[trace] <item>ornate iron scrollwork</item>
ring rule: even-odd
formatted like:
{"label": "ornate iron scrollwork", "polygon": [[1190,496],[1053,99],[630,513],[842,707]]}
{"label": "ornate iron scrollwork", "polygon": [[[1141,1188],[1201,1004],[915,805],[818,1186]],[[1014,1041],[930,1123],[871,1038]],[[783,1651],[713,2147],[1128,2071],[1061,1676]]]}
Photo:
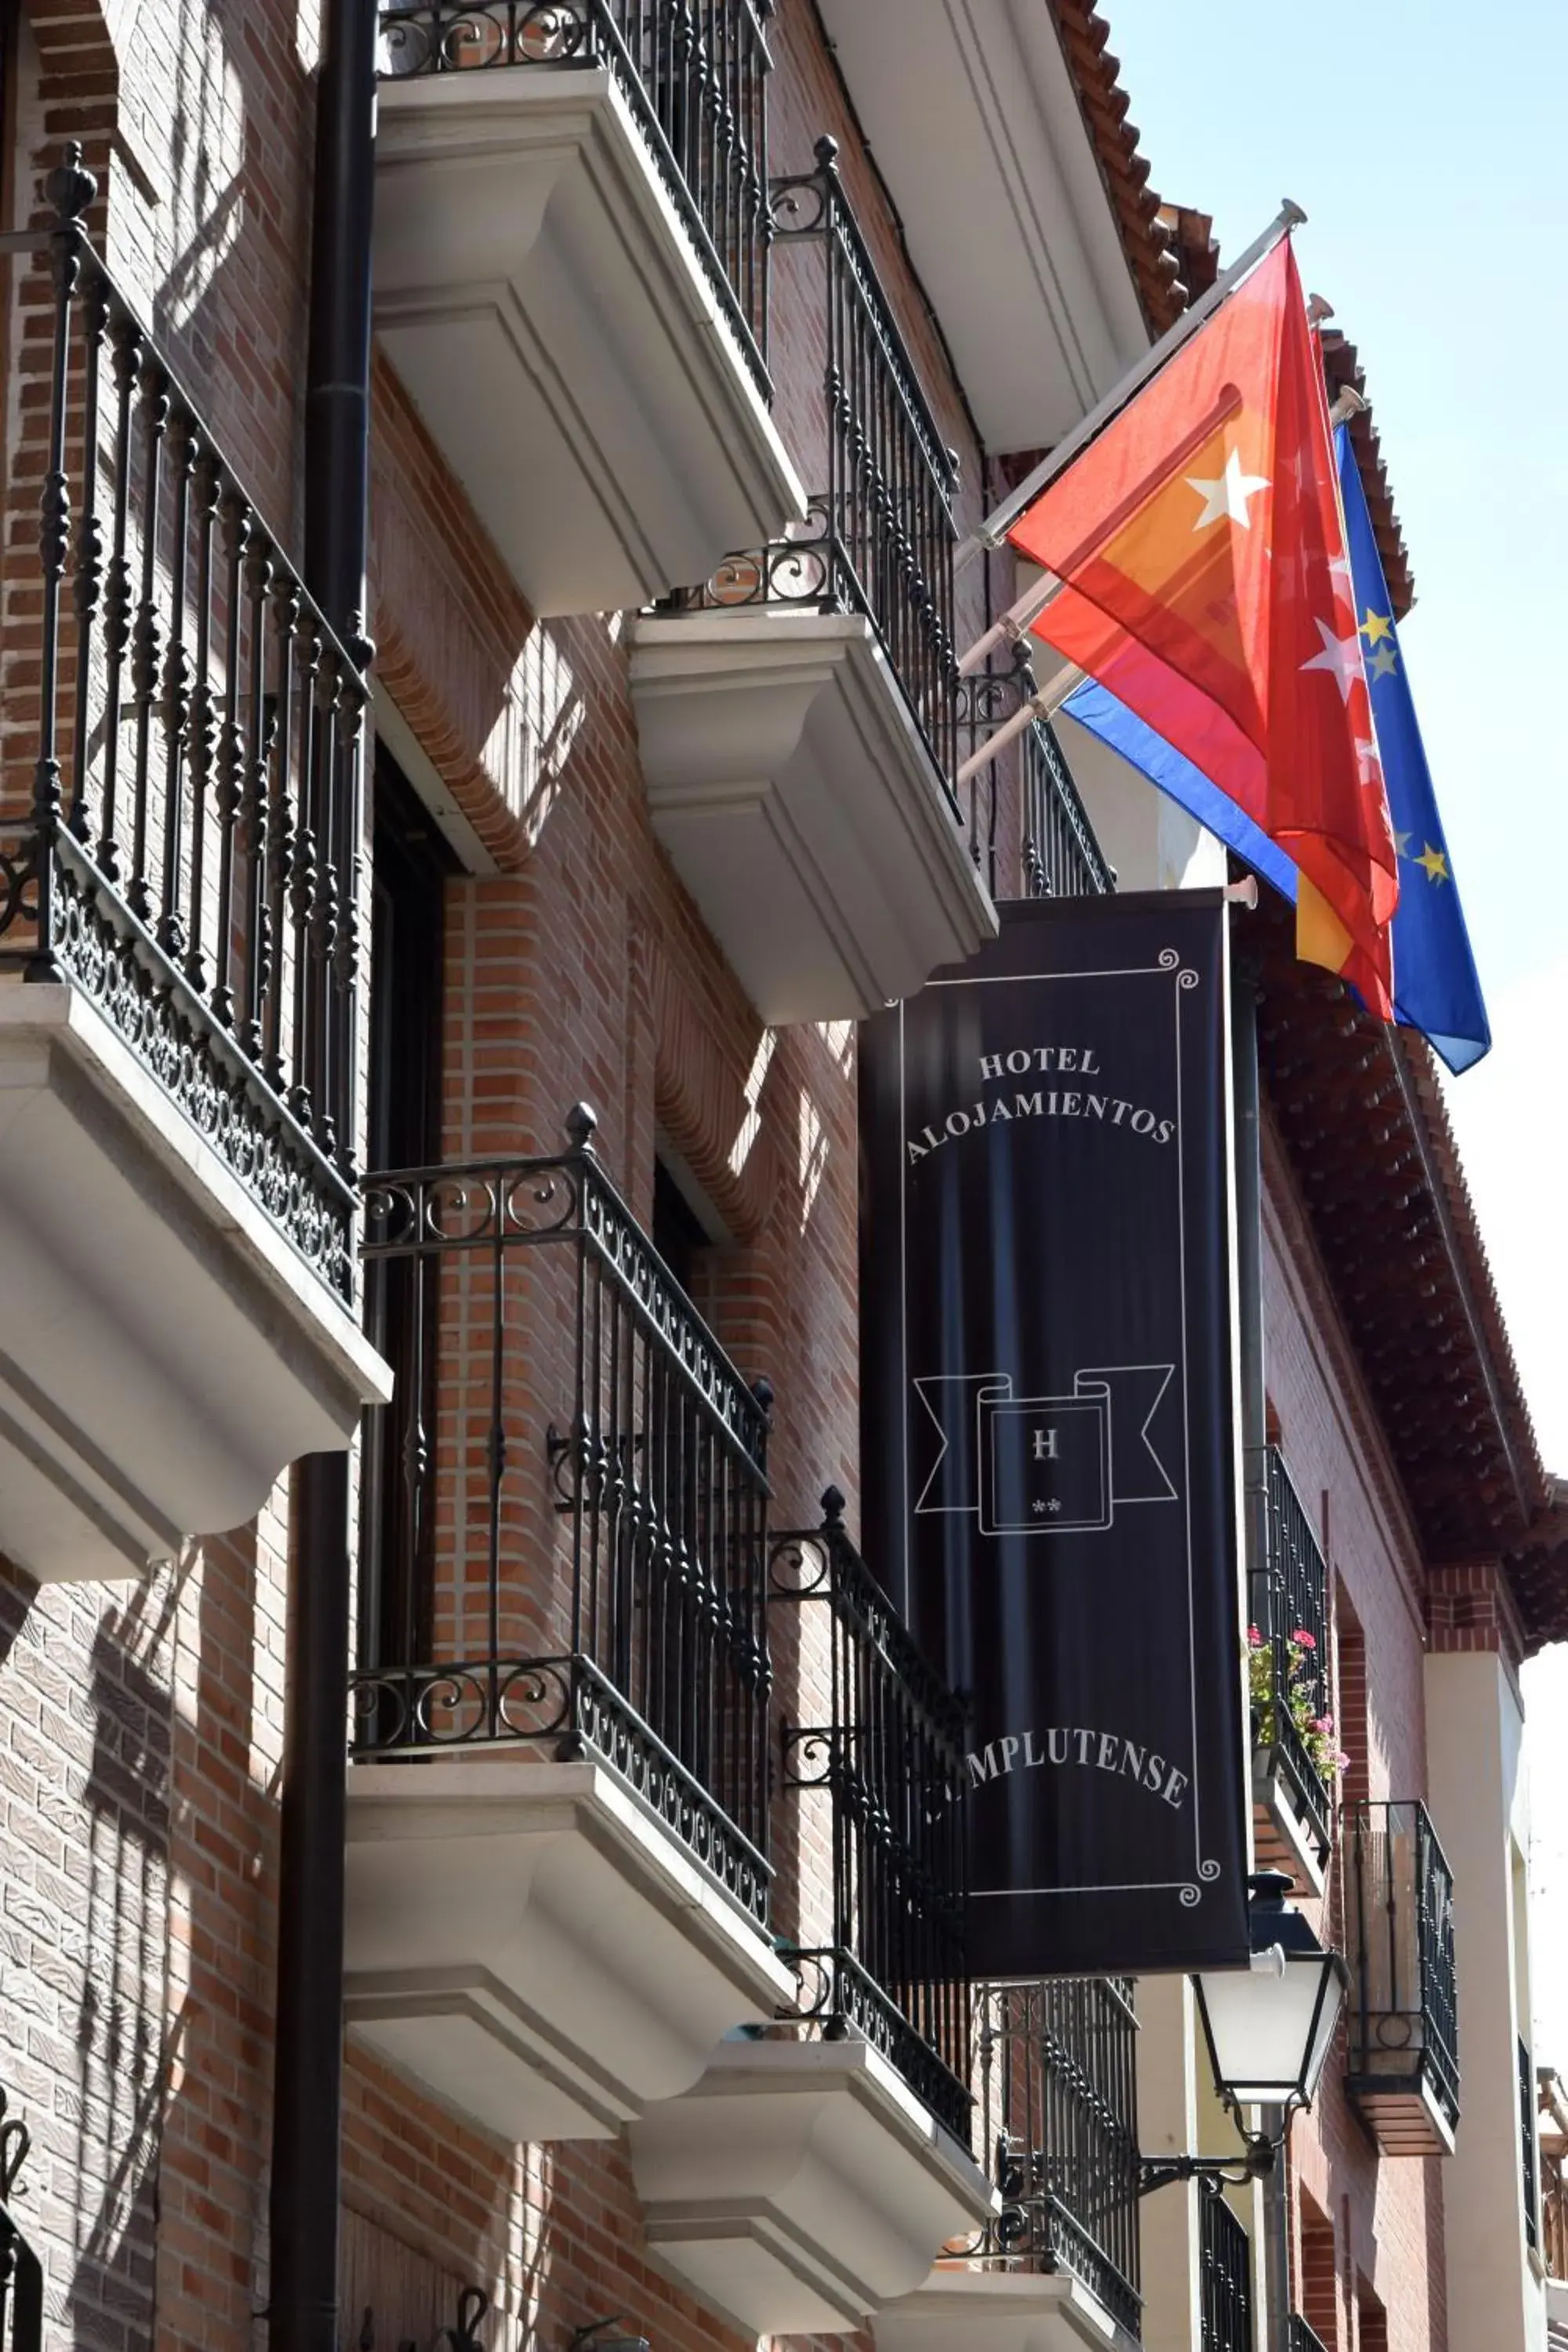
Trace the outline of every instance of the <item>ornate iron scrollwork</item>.
{"label": "ornate iron scrollwork", "polygon": [[221,1044],[175,970],[137,938],[128,913],[118,921],[108,887],[76,864],[74,852],[58,844],[54,863],[54,953],[62,977],[79,985],[321,1279],[345,1298],[353,1295],[353,1197],[324,1157],[232,1048]]}
{"label": "ornate iron scrollwork", "polygon": [[31,2137],[29,2129],[22,2118],[9,2114],[9,2095],[0,2086],[0,2204],[8,2205],[12,2200],[19,2177],[30,2152]]}
{"label": "ornate iron scrollwork", "polygon": [[825,1802],[832,1821],[833,1942],[784,1948],[800,1990],[784,2021],[832,2040],[857,2034],[880,2053],[955,2137],[966,2142],[973,2102],[968,2086],[968,1990],[962,1947],[963,1886],[963,1706],[929,1667],[853,1547],[844,1526],[845,1496],[829,1486],[819,1528],[777,1534],[769,1547],[769,1603],[821,1606],[827,1610],[829,1664],[826,1719],[781,1727],[782,1783],[806,1801]]}
{"label": "ornate iron scrollwork", "polygon": [[[368,1181],[365,1256],[378,1281],[397,1279],[415,1306],[407,1360],[423,1370],[367,1427],[367,1455],[389,1506],[373,1524],[366,1575],[416,1599],[395,1638],[353,1676],[352,1753],[359,1759],[521,1742],[609,1766],[754,1918],[765,1918],[769,1663],[763,1596],[769,1386],[745,1384],[598,1163],[592,1111],[578,1104],[566,1121],[570,1150],[558,1156],[395,1172]],[[561,1421],[538,1428],[535,1354],[571,1393]],[[539,1546],[560,1560],[559,1584],[538,1579]],[[435,1638],[417,1630],[426,1600]]]}
{"label": "ornate iron scrollwork", "polygon": [[[487,2292],[476,2284],[466,2285],[459,2293],[455,2321],[440,2329],[427,2347],[421,2347],[416,2337],[400,2337],[395,2352],[487,2352],[477,2331],[489,2314],[490,2301]],[[379,2352],[374,2306],[366,2305],[355,2340],[355,2352]]]}
{"label": "ornate iron scrollwork", "polygon": [[320,1277],[345,1298],[352,1296],[354,1198],[347,1146],[354,1132],[359,814],[365,688],[359,654],[334,637],[88,238],[83,217],[98,191],[74,142],[47,183],[56,218],[38,236],[53,289],[53,353],[38,509],[39,657],[36,682],[18,691],[16,719],[37,730],[32,809],[0,847],[0,955],[31,982],[72,984],[83,992]]}

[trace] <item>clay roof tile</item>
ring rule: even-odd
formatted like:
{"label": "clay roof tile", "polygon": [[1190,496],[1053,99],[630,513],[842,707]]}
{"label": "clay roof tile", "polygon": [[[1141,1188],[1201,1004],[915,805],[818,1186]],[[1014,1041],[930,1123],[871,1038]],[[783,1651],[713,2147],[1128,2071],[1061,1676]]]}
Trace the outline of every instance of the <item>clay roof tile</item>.
{"label": "clay roof tile", "polygon": [[1087,0],[1048,0],[1063,51],[1074,78],[1080,106],[1117,219],[1124,250],[1151,334],[1162,334],[1180,314],[1187,300],[1179,256],[1172,257],[1161,229],[1159,200],[1148,189],[1150,164],[1138,151],[1140,132],[1128,119],[1130,100],[1120,83],[1120,60],[1109,48],[1110,25]]}

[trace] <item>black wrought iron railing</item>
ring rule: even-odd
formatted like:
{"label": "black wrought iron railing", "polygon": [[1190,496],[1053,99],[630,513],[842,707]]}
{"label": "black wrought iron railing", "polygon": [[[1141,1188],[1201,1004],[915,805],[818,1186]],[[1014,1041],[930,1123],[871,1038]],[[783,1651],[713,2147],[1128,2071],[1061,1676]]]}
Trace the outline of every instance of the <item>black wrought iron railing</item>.
{"label": "black wrought iron railing", "polygon": [[1424,1804],[1416,1801],[1368,1803],[1358,1810],[1347,1843],[1347,1937],[1352,1973],[1348,2088],[1370,2099],[1406,2091],[1433,2102],[1452,2128],[1459,2112],[1453,1878]]}
{"label": "black wrought iron railing", "polygon": [[768,24],[774,0],[380,0],[380,69],[384,79],[500,68],[558,72],[598,67],[611,75],[645,142],[761,391],[768,394],[767,348],[770,232],[767,134]]}
{"label": "black wrought iron railing", "polygon": [[159,349],[89,245],[82,220],[97,188],[73,147],[48,183],[54,226],[0,237],[5,252],[48,263],[22,280],[26,349],[49,354],[47,379],[24,385],[11,475],[14,501],[37,485],[40,518],[36,575],[12,552],[4,651],[7,739],[0,781],[0,968],[80,989],[320,1276],[346,1297],[353,1287],[358,843],[364,684],[355,656],[334,637]]}
{"label": "black wrought iron railing", "polygon": [[30,2151],[30,2133],[22,2119],[7,2115],[7,2095],[0,2090],[0,2352],[42,2352],[44,2319],[44,2275],[40,2260],[28,2242],[12,2208],[19,2176]]}
{"label": "black wrought iron railing", "polygon": [[1023,869],[1025,894],[1032,898],[1099,895],[1115,891],[1116,876],[1102,852],[1054,731],[1047,722],[1037,720],[1023,737]]}
{"label": "black wrought iron railing", "polygon": [[1289,2315],[1289,2352],[1326,2352],[1326,2347],[1306,2317],[1300,2313],[1293,2312]]}
{"label": "black wrought iron railing", "polygon": [[[1264,1555],[1253,1564],[1251,1606],[1268,1662],[1268,1696],[1254,1701],[1254,1737],[1285,1777],[1312,1834],[1325,1852],[1332,1831],[1332,1785],[1313,1757],[1314,1743],[1333,1751],[1339,1745],[1332,1723],[1328,1638],[1328,1577],[1326,1559],[1278,1447],[1268,1446],[1262,1459]],[[1314,1733],[1310,1726],[1326,1722],[1328,1730]]]}
{"label": "black wrought iron railing", "polygon": [[567,1123],[572,1149],[551,1159],[494,1160],[371,1177],[365,1187],[367,1285],[373,1333],[388,1338],[399,1378],[393,1402],[367,1415],[361,1657],[353,1679],[353,1753],[361,1759],[528,1743],[554,1757],[593,1755],[612,1766],[759,1921],[765,1916],[769,1668],[763,1593],[769,1391],[747,1386],[657,1255],[593,1153],[593,1116],[580,1105]]}
{"label": "black wrought iron railing", "polygon": [[840,179],[834,139],[818,141],[815,173],[773,182],[771,194],[776,268],[812,273],[802,297],[819,311],[825,360],[820,410],[801,458],[811,490],[806,521],[798,532],[761,548],[731,554],[706,583],[675,596],[668,609],[704,610],[769,606],[860,614],[870,623],[978,862],[984,856],[978,792],[963,819],[956,790],[959,686],[954,636],[955,456],[946,446]]}
{"label": "black wrought iron railing", "polygon": [[1247,2231],[1218,2190],[1205,2185],[1200,2188],[1200,2340],[1202,2352],[1253,2352],[1251,2246]]}
{"label": "black wrought iron railing", "polygon": [[[1115,891],[1117,877],[1100,847],[1057,734],[1048,722],[1036,719],[1007,755],[1017,761],[1017,836],[1005,844],[998,837],[1004,797],[995,772],[986,770],[984,791],[975,796],[971,810],[972,841],[993,896],[1012,884],[1011,852],[1017,850],[1017,887],[1024,898],[1093,896]],[[978,750],[997,729],[1015,718],[1037,690],[1026,646],[1019,645],[1011,667],[993,668],[959,679],[957,706],[960,748],[966,752]]]}
{"label": "black wrought iron railing", "polygon": [[1517,2063],[1521,2193],[1526,2246],[1532,2252],[1539,2252],[1542,2233],[1541,2187],[1538,2166],[1537,2132],[1537,2083],[1529,2048],[1523,2038],[1517,2039]]}
{"label": "black wrought iron railing", "polygon": [[997,2267],[1070,2273],[1079,2279],[1128,2335],[1138,2336],[1142,2302],[1139,2287],[1139,2156],[1136,2087],[1136,2021],[1131,1979],[1056,1979],[978,1989],[975,1996],[980,2142],[1002,2196],[1002,2210],[975,2251]]}
{"label": "black wrought iron railing", "polygon": [[792,1953],[802,1973],[802,2017],[831,2037],[854,2030],[880,2051],[942,2123],[967,2146],[973,2098],[967,2088],[972,1999],[963,1958],[963,1912],[967,1883],[962,1706],[926,1663],[850,1541],[843,1523],[844,1496],[829,1487],[820,1528],[773,1536],[770,1544],[769,1596],[772,1605],[819,1607],[828,1633],[820,1717],[782,1727],[783,1786],[807,1801],[820,1791],[830,1818],[832,1916],[826,1942],[800,1941]]}

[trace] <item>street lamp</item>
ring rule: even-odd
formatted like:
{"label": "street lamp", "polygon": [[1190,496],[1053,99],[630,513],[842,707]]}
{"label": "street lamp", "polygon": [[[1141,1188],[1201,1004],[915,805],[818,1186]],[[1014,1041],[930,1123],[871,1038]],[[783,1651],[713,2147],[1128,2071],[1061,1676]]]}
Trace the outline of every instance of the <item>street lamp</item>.
{"label": "street lamp", "polygon": [[1207,2159],[1190,2155],[1142,2160],[1140,2190],[1195,2178],[1215,2186],[1261,2178],[1271,2171],[1291,2113],[1311,2105],[1331,2045],[1348,1979],[1342,1958],[1321,1946],[1302,1914],[1284,1902],[1294,1882],[1280,1872],[1263,1872],[1249,1879],[1251,1965],[1246,1969],[1200,1971],[1193,1979],[1218,2095],[1235,2116],[1246,2105],[1275,2106],[1282,2110],[1279,2137],[1244,2133],[1245,2151],[1232,2159]]}
{"label": "street lamp", "polygon": [[1339,1954],[1322,1948],[1304,1916],[1284,1902],[1294,1882],[1279,1872],[1264,1872],[1250,1879],[1249,1923],[1252,1958],[1248,1970],[1200,1972],[1195,1980],[1199,2007],[1217,2086],[1227,2105],[1272,2105],[1292,2109],[1310,2106],[1321,2079],[1339,2018],[1348,1975]]}

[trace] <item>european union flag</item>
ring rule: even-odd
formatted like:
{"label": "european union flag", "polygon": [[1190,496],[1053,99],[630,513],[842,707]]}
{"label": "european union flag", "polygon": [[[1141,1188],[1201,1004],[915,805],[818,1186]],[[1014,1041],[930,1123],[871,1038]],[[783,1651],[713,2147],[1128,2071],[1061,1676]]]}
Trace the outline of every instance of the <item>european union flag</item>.
{"label": "european union flag", "polygon": [[1425,1034],[1447,1066],[1457,1075],[1485,1055],[1491,1044],[1490,1031],[1407,680],[1375,539],[1348,429],[1341,425],[1335,438],[1356,613],[1390,814],[1399,856],[1400,896],[1393,924],[1394,1007],[1396,1020]]}
{"label": "european union flag", "polygon": [[[1403,662],[1383,570],[1348,430],[1341,425],[1336,439],[1355,608],[1387,797],[1399,855],[1401,894],[1393,926],[1394,1009],[1397,1021],[1423,1032],[1449,1068],[1458,1075],[1490,1049],[1490,1032]],[[1103,688],[1088,680],[1066,698],[1064,713],[1120,753],[1293,902],[1297,894],[1297,871],[1291,859],[1197,768]]]}

